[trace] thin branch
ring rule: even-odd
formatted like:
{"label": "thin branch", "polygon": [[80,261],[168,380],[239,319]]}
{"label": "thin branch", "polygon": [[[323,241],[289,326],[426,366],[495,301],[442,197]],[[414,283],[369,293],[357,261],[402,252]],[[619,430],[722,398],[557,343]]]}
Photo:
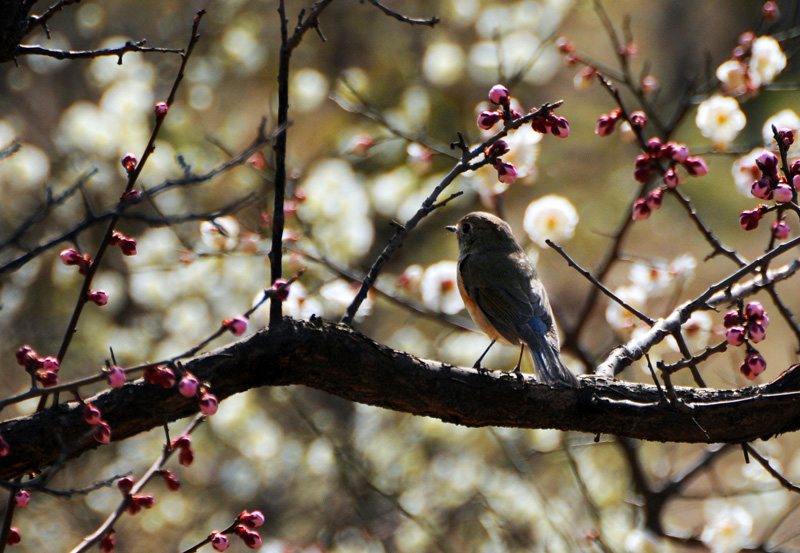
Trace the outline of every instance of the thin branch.
{"label": "thin branch", "polygon": [[438,17],[434,17],[427,19],[421,19],[408,17],[385,6],[376,0],[366,0],[371,4],[379,9],[385,14],[401,22],[407,23],[411,25],[419,25],[428,26],[432,28],[441,21]]}
{"label": "thin branch", "polygon": [[655,324],[655,321],[632,306],[628,304],[592,276],[590,272],[584,269],[567,254],[564,249],[547,238],[546,244],[562,256],[568,263],[568,265],[572,267],[588,280],[604,294],[617,303],[633,315],[646,324],[651,327]]}
{"label": "thin branch", "polygon": [[130,52],[153,53],[173,53],[182,54],[184,49],[176,49],[152,47],[143,47],[147,40],[142,40],[135,42],[128,41],[121,47],[82,51],[60,50],[47,49],[40,46],[24,45],[20,44],[15,50],[15,56],[34,55],[46,56],[61,60],[70,59],[90,59],[107,56],[118,56],[118,64],[122,65],[123,55]]}

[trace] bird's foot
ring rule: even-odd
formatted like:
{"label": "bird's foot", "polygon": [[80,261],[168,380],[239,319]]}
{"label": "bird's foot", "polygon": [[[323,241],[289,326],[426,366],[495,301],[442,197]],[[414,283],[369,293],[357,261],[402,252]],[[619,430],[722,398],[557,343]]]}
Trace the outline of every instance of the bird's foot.
{"label": "bird's foot", "polygon": [[522,373],[521,372],[520,367],[518,364],[512,371],[514,375],[520,382],[524,382],[524,377]]}
{"label": "bird's foot", "polygon": [[479,374],[484,375],[489,375],[492,371],[493,370],[482,366],[479,362],[476,362],[476,363],[473,367]]}

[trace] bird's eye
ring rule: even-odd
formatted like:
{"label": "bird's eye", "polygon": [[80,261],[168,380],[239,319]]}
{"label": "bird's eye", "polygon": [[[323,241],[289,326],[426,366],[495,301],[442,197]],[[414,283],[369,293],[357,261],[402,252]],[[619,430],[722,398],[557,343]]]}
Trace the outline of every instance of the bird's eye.
{"label": "bird's eye", "polygon": [[461,229],[464,234],[468,234],[471,230],[471,225],[468,223],[464,223],[461,228]]}

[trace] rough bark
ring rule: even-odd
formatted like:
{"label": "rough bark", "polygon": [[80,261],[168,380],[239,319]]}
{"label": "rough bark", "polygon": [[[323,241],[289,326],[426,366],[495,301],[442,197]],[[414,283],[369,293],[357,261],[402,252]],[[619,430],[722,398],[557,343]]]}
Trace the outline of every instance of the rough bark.
{"label": "rough bark", "polygon": [[[800,428],[800,366],[794,366],[770,384],[736,390],[677,388],[678,407],[666,403],[655,386],[583,376],[580,388],[550,388],[532,382],[529,377],[523,383],[506,373],[480,374],[476,371],[423,359],[386,347],[349,328],[316,319],[310,322],[287,319],[278,327],[262,331],[226,347],[199,356],[184,363],[185,368],[209,383],[219,399],[259,386],[305,385],[357,402],[473,427],[496,426],[531,428],[552,428],[596,434],[610,434],[660,442],[737,443],[794,431]],[[2,422],[0,432],[10,445],[10,453],[0,460],[0,478],[6,479],[37,470],[98,447],[82,417],[82,408],[74,401],[33,415]],[[113,429],[112,440],[121,440],[197,412],[197,401],[138,379],[118,389],[109,389],[90,399]]]}

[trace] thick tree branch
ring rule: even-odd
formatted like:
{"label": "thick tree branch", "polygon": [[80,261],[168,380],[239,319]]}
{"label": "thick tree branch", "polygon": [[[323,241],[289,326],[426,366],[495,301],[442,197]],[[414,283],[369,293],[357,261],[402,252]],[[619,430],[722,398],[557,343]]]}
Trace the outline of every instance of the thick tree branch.
{"label": "thick tree branch", "polygon": [[[655,386],[585,376],[580,389],[553,389],[527,380],[523,383],[505,373],[481,375],[477,371],[423,359],[386,347],[346,327],[317,320],[309,322],[285,319],[283,323],[185,363],[185,368],[209,383],[219,399],[260,386],[305,385],[354,401],[473,427],[496,426],[531,428],[553,428],[598,434],[603,433],[664,442],[739,443],[800,429],[800,366],[793,367],[772,383],[738,390],[675,388],[683,408],[675,409],[661,401]],[[62,455],[72,459],[97,446],[76,402],[71,402],[25,417],[6,421],[0,425],[0,432],[10,445],[10,454],[0,459],[0,478],[7,479],[54,464]],[[196,400],[139,380],[89,398],[112,428],[112,439],[121,440],[197,412]]]}

